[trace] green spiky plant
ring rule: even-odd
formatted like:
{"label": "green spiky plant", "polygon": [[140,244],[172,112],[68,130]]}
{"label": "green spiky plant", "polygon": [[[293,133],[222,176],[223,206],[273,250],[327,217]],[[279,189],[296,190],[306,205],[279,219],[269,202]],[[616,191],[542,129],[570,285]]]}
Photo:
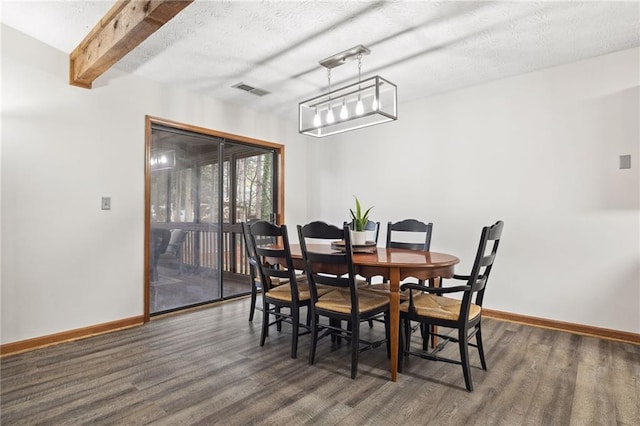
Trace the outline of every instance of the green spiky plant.
{"label": "green spiky plant", "polygon": [[354,231],[364,231],[368,220],[369,213],[373,206],[368,208],[363,215],[360,202],[356,196],[354,196],[356,203],[356,210],[350,209],[351,216],[354,227]]}

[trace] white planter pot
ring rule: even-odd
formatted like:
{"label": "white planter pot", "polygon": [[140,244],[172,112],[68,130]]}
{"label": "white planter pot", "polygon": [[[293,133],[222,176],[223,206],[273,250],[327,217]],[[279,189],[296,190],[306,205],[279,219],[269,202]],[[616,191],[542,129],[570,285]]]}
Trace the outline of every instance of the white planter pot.
{"label": "white planter pot", "polygon": [[350,231],[350,233],[351,241],[352,245],[365,245],[366,243],[366,231]]}

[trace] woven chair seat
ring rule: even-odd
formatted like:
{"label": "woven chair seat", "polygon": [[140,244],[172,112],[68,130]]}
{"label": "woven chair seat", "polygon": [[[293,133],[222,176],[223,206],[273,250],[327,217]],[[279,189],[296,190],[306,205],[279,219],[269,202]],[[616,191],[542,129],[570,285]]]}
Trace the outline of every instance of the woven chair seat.
{"label": "woven chair seat", "polygon": [[[372,284],[367,286],[360,289],[366,291],[373,292],[377,294],[384,295],[388,297],[390,292],[390,283],[379,283],[377,284]],[[409,290],[399,292],[401,302],[409,299]]]}
{"label": "woven chair seat", "polygon": [[[338,289],[321,296],[315,306],[318,308],[347,314],[351,312],[351,304],[350,293],[348,289]],[[389,299],[386,295],[377,294],[373,292],[359,291],[358,294],[358,308],[360,313],[367,312],[381,307],[389,303]]]}
{"label": "woven chair seat", "polygon": [[[265,294],[271,298],[286,301],[292,301],[291,289],[289,283],[274,287]],[[310,300],[310,293],[309,286],[306,279],[302,280],[297,276],[299,301],[303,301]],[[334,289],[321,286],[317,286],[318,297],[332,291]]]}
{"label": "woven chair seat", "polygon": [[[288,284],[289,283],[289,279],[287,278],[271,277],[271,285],[274,287],[280,286],[284,284]],[[299,282],[306,282],[307,277],[305,277],[307,276],[302,274],[300,275],[296,275],[296,280]],[[256,277],[256,283],[261,284],[259,277]]]}
{"label": "woven chair seat", "polygon": [[[431,294],[418,294],[413,297],[414,304],[417,314],[421,316],[437,318],[447,320],[457,320],[459,316],[461,304],[460,300],[450,298],[442,296],[438,296]],[[471,302],[469,312],[469,320],[479,316],[481,312],[481,307]],[[400,305],[400,312],[408,312],[410,302],[406,301]]]}
{"label": "woven chair seat", "polygon": [[358,278],[355,279],[357,289],[358,288],[367,288],[369,287],[369,283],[364,279]]}

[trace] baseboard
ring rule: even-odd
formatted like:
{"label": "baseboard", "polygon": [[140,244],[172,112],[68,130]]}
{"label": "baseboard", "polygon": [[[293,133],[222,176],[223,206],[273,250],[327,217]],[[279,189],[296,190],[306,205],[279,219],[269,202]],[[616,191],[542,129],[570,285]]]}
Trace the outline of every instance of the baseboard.
{"label": "baseboard", "polygon": [[111,332],[144,324],[144,316],[136,316],[115,321],[67,331],[45,336],[0,345],[0,356],[12,355],[31,350],[61,343],[71,341],[82,339],[97,335]]}
{"label": "baseboard", "polygon": [[567,332],[582,335],[640,345],[640,334],[609,329],[590,326],[553,320],[522,315],[483,308],[482,313],[483,317],[508,321],[538,327]]}
{"label": "baseboard", "polygon": [[[513,322],[526,325],[550,329],[611,340],[640,345],[640,334],[565,322],[488,309],[483,309],[483,317]],[[70,341],[82,339],[97,335],[111,332],[144,324],[144,316],[138,316],[115,321],[40,337],[0,345],[0,356],[12,355],[31,350]]]}

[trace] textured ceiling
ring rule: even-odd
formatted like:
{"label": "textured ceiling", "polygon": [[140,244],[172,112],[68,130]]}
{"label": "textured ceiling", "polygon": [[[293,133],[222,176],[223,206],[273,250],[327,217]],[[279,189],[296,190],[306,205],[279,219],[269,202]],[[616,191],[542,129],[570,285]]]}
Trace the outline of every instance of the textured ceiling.
{"label": "textured ceiling", "polygon": [[[114,66],[119,69],[151,79],[205,94],[218,99],[293,118],[297,116],[297,103],[326,89],[326,70],[317,64],[320,60],[359,44],[369,47],[372,53],[363,59],[363,78],[377,74],[397,84],[399,103],[473,85],[624,49],[640,46],[640,2],[442,2],[420,1],[375,2],[357,1],[281,1],[277,2],[197,0]],[[1,12],[4,23],[67,53],[71,52],[112,5],[112,1],[3,1]],[[352,82],[358,73],[356,64],[351,62],[332,70],[332,83]],[[269,95],[260,97],[230,87],[240,82],[269,91]]]}

